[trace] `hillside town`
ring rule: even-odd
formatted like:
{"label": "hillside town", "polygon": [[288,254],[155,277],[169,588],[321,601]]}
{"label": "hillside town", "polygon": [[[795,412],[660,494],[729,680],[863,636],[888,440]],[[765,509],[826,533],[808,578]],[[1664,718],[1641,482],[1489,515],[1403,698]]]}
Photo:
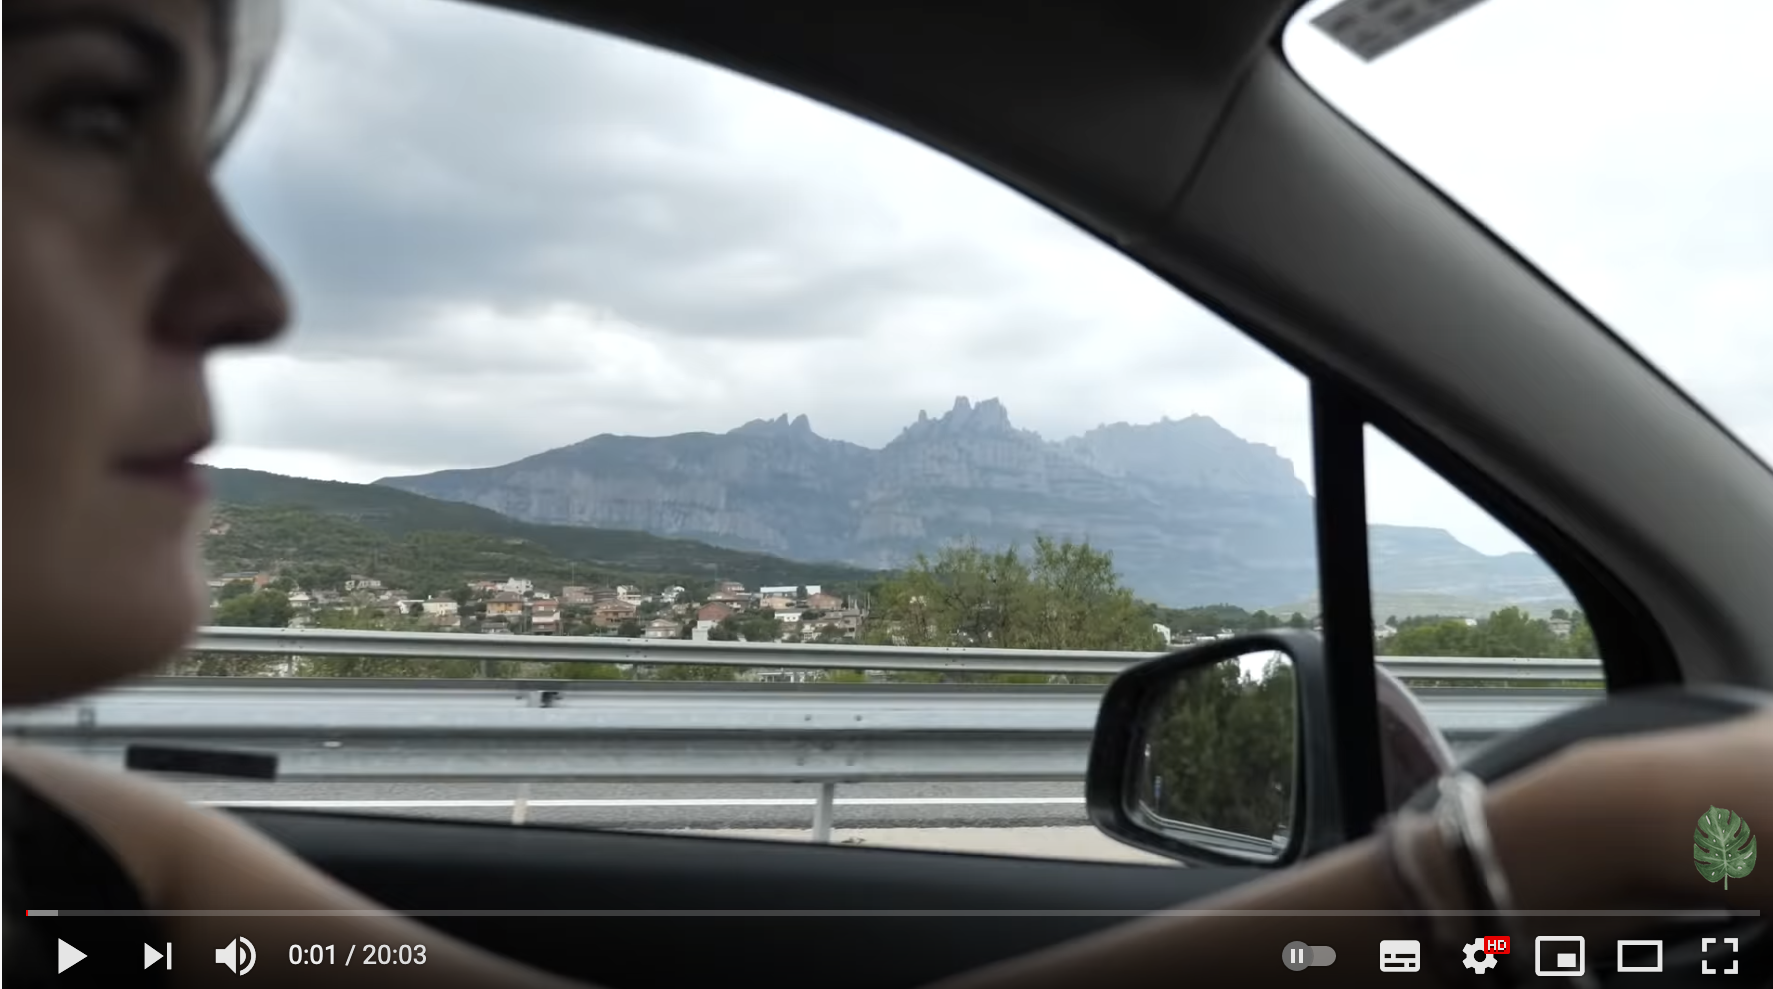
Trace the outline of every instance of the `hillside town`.
{"label": "hillside town", "polygon": [[272,610],[270,618],[287,617],[284,628],[328,627],[327,614],[382,617],[385,627],[497,635],[597,635],[660,639],[726,639],[795,642],[854,642],[867,614],[855,599],[827,592],[819,585],[784,585],[749,588],[736,581],[719,581],[697,600],[680,584],[647,589],[636,585],[540,587],[527,577],[471,582],[452,594],[415,597],[376,578],[353,574],[337,588],[307,588],[272,572],[233,572],[209,579],[212,608],[220,612],[229,601],[247,594],[281,596],[289,607]]}

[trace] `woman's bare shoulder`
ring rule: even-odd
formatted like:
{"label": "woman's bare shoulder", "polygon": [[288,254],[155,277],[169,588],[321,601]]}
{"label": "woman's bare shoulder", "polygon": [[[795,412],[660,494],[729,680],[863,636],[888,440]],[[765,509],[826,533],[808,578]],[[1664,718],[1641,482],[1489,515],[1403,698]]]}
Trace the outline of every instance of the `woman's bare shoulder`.
{"label": "woman's bare shoulder", "polygon": [[[361,907],[369,904],[255,830],[216,811],[190,804],[182,795],[164,784],[53,751],[10,745],[4,749],[5,769],[92,831],[109,846],[149,904],[166,909],[209,907],[219,900],[244,909],[250,902],[318,907]],[[238,883],[233,877],[250,877],[250,883]]]}
{"label": "woman's bare shoulder", "polygon": [[3,749],[4,770],[94,833],[112,850],[147,902],[164,902],[175,863],[186,843],[214,826],[213,817],[191,806],[168,789],[68,755],[27,746],[8,744]]}
{"label": "woman's bare shoulder", "polygon": [[[9,745],[3,749],[5,769],[109,844],[151,908],[174,911],[290,911],[325,915],[277,921],[280,932],[302,943],[345,943],[357,938],[428,946],[434,964],[426,966],[425,985],[432,986],[502,985],[520,989],[564,989],[580,985],[483,951],[389,911],[313,867],[257,831],[217,811],[190,805],[179,793],[159,783],[54,752]],[[196,916],[168,919],[169,933],[199,943],[225,944],[239,922],[227,917]],[[372,968],[346,971],[334,982],[342,989],[382,978]]]}

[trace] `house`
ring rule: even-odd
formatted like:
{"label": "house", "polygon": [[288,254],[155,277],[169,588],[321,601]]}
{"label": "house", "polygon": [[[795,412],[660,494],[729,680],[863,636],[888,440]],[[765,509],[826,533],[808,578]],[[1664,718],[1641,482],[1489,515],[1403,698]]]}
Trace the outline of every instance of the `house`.
{"label": "house", "polygon": [[558,602],[552,599],[538,599],[532,603],[529,629],[532,634],[545,635],[558,634],[561,628],[561,617]]}
{"label": "house", "polygon": [[449,614],[447,615],[426,616],[425,622],[428,626],[443,630],[460,630],[462,626],[462,617],[458,614]]}
{"label": "house", "polygon": [[487,603],[486,614],[487,618],[521,616],[524,609],[524,602],[520,594],[508,590],[499,592]]}
{"label": "house", "polygon": [[843,605],[843,599],[837,595],[820,592],[813,592],[810,588],[806,604],[809,609],[821,611],[831,611],[840,609]]}
{"label": "house", "polygon": [[500,590],[519,595],[527,595],[534,590],[533,581],[523,578],[511,577],[498,586]]}
{"label": "house", "polygon": [[695,624],[691,631],[691,639],[695,641],[708,641],[710,638],[710,633],[717,623],[713,621],[703,620],[698,620]]}
{"label": "house", "polygon": [[734,614],[734,609],[720,603],[709,603],[700,608],[696,613],[697,622],[706,622],[717,624]]}
{"label": "house", "polygon": [[345,583],[346,591],[378,591],[383,589],[383,583],[380,579],[361,576],[354,576]]}
{"label": "house", "polygon": [[459,614],[459,604],[452,598],[431,598],[423,602],[422,607],[424,615],[433,617],[455,615]]}
{"label": "house", "polygon": [[717,585],[716,593],[735,597],[743,597],[746,593],[746,589],[743,583],[734,581],[722,581]]}
{"label": "house", "polygon": [[671,586],[661,591],[658,596],[659,600],[663,603],[668,604],[674,603],[686,593],[686,589],[681,586]]}
{"label": "house", "polygon": [[646,624],[643,637],[655,639],[676,639],[681,632],[681,625],[677,622],[670,619],[658,618]]}
{"label": "house", "polygon": [[638,587],[630,585],[619,585],[616,589],[616,598],[621,602],[637,606],[645,601],[645,596]]}
{"label": "house", "polygon": [[707,603],[724,605],[736,611],[743,610],[749,606],[751,602],[750,596],[741,591],[736,592],[722,589],[708,596]]}
{"label": "house", "polygon": [[509,627],[501,623],[487,623],[482,626],[481,633],[490,635],[505,634],[512,634]]}
{"label": "house", "polygon": [[1551,618],[1548,622],[1550,629],[1555,636],[1559,638],[1568,638],[1572,630],[1573,624],[1570,619],[1558,618]]}
{"label": "house", "polygon": [[756,593],[760,597],[785,597],[793,599],[797,599],[800,589],[798,585],[760,587]]}
{"label": "house", "polygon": [[483,580],[471,582],[467,585],[470,590],[477,594],[491,594],[499,591],[499,584],[495,582]]}
{"label": "house", "polygon": [[592,593],[593,600],[593,604],[601,604],[620,600],[616,588],[595,588]]}
{"label": "house", "polygon": [[796,624],[800,623],[802,616],[802,612],[792,611],[784,611],[775,613],[774,617],[776,621],[788,624]]}
{"label": "house", "polygon": [[299,589],[287,596],[290,604],[298,610],[307,610],[313,605],[314,601],[313,596]]}
{"label": "house", "polygon": [[761,596],[758,602],[758,608],[776,611],[786,611],[795,608],[795,601],[792,597],[777,595]]}
{"label": "house", "polygon": [[584,586],[574,586],[564,587],[559,600],[563,607],[588,607],[594,605],[597,601],[591,588]]}
{"label": "house", "polygon": [[1161,638],[1163,643],[1168,644],[1173,641],[1173,630],[1169,627],[1160,623],[1153,623],[1152,628]]}
{"label": "house", "polygon": [[1375,627],[1374,634],[1376,640],[1383,641],[1389,639],[1397,634],[1397,629],[1389,624],[1380,624]]}
{"label": "house", "polygon": [[634,605],[624,601],[614,600],[597,604],[593,610],[593,622],[600,627],[611,628],[636,617],[637,609]]}

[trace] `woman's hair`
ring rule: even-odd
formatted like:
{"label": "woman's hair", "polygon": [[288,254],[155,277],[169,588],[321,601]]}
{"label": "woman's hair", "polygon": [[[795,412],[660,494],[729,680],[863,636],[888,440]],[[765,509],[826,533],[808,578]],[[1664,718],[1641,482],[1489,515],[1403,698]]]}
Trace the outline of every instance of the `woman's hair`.
{"label": "woman's hair", "polygon": [[280,36],[283,11],[282,0],[211,0],[221,75],[221,84],[211,124],[210,139],[212,157],[219,157],[235,134],[257,95]]}

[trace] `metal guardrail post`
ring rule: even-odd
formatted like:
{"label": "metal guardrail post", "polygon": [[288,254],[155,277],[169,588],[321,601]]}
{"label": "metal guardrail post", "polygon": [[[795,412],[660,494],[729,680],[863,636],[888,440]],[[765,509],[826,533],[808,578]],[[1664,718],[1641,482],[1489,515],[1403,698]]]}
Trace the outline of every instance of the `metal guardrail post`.
{"label": "metal guardrail post", "polygon": [[820,783],[819,795],[814,808],[813,833],[812,841],[816,843],[830,843],[833,824],[836,783],[832,782]]}

